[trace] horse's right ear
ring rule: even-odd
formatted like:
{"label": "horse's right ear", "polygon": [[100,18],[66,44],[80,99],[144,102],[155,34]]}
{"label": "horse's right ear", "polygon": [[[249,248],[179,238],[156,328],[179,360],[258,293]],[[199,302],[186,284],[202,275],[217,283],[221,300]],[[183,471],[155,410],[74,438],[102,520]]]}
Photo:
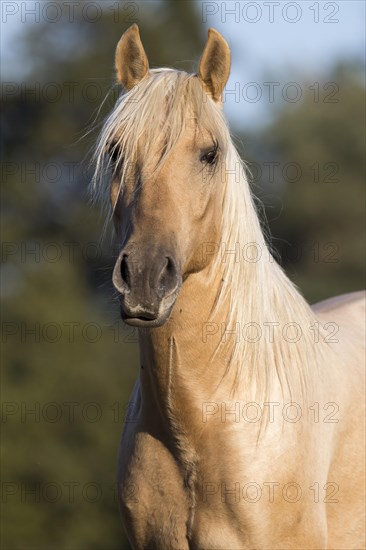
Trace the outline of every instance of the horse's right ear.
{"label": "horse's right ear", "polygon": [[149,66],[147,57],[140,38],[138,26],[135,23],[126,30],[118,43],[115,58],[115,65],[117,77],[117,81],[128,91],[141,81],[143,77],[147,74]]}

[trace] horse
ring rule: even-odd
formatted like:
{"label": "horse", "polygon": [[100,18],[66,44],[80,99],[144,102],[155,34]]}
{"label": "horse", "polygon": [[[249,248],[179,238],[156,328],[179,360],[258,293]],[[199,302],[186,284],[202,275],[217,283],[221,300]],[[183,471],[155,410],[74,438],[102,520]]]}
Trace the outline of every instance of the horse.
{"label": "horse", "polygon": [[364,331],[364,293],[357,292],[328,299],[311,307],[279,266],[262,231],[245,166],[234,145],[222,109],[222,94],[230,72],[230,48],[219,32],[211,28],[195,75],[169,68],[151,69],[135,23],[123,34],[117,46],[115,58],[116,76],[123,90],[101,130],[95,152],[96,167],[93,185],[94,193],[109,204],[119,251],[112,275],[124,322],[139,329],[140,373],[132,394],[118,455],[118,494],[121,514],[131,545],[137,549],[181,550],[196,549],[248,550],[301,549],[364,549],[364,377],[362,344]]}

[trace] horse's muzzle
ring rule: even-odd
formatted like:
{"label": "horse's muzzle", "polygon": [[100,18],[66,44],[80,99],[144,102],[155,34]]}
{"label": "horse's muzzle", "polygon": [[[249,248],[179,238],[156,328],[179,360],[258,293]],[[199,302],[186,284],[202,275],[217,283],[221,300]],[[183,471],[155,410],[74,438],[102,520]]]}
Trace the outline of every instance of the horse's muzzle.
{"label": "horse's muzzle", "polygon": [[120,254],[115,265],[113,273],[113,283],[121,296],[121,317],[128,325],[144,327],[155,327],[160,326],[168,320],[180,288],[182,279],[177,264],[172,255],[162,251],[142,250],[138,252],[130,250],[126,247]]}

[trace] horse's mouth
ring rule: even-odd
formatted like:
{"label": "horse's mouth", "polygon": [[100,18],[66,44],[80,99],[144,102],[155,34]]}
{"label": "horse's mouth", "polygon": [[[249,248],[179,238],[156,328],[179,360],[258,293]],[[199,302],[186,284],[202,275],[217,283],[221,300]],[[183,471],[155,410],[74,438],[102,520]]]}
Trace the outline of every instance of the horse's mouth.
{"label": "horse's mouth", "polygon": [[168,319],[171,313],[172,307],[163,313],[156,316],[148,312],[143,315],[134,316],[129,314],[121,307],[121,317],[124,322],[128,325],[136,327],[145,328],[153,328],[162,326]]}

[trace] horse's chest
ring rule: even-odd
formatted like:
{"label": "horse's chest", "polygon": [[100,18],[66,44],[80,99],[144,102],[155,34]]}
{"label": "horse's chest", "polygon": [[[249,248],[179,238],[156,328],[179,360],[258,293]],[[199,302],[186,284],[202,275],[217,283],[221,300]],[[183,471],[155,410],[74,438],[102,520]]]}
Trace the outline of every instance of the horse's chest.
{"label": "horse's chest", "polygon": [[123,483],[123,489],[120,494],[121,506],[125,524],[135,548],[147,548],[163,550],[187,550],[192,547],[197,548],[213,547],[226,550],[229,542],[231,548],[242,548],[242,540],[238,539],[238,533],[225,518],[226,514],[221,501],[217,509],[212,513],[211,505],[212,495],[210,495],[211,485],[207,487],[207,498],[202,493],[202,486],[196,485],[193,489],[189,489],[184,475],[173,458],[153,445],[149,445],[149,452],[139,452],[139,457],[132,461]]}
{"label": "horse's chest", "polygon": [[[180,464],[161,441],[144,431],[139,431],[121,443],[125,448],[124,456],[129,455],[129,459],[125,461],[120,474],[121,491],[120,495],[121,507],[126,527],[135,548],[180,549],[214,547],[218,549],[230,548],[243,548],[243,536],[238,533],[237,522],[228,522],[227,517],[232,504],[231,516],[236,516],[236,511],[239,507],[231,502],[233,497],[231,493],[237,477],[221,479],[218,472],[223,468],[226,473],[230,464],[225,465],[225,457],[218,454],[203,464],[205,473],[198,466],[196,471],[190,472]],[[223,500],[222,494],[223,486],[227,494]],[[133,445],[129,445],[129,441],[133,441]],[[221,465],[218,469],[216,461]]]}
{"label": "horse's chest", "polygon": [[129,458],[122,467],[120,473],[120,501],[122,513],[128,533],[136,548],[152,548],[180,550],[188,549],[187,532],[190,505],[184,478],[178,464],[162,442],[145,432],[138,432],[134,439],[134,446],[130,450]]}

